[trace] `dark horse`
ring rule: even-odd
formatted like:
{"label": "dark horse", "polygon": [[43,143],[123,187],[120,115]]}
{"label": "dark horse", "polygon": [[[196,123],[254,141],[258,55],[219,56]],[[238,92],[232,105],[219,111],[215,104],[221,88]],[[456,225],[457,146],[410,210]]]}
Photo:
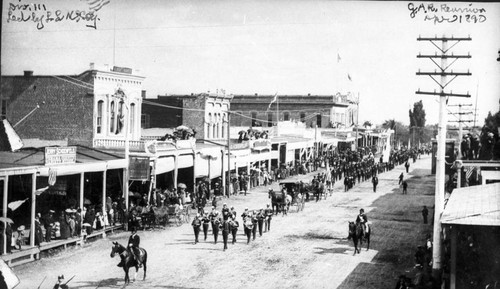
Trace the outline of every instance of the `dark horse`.
{"label": "dark horse", "polygon": [[283,211],[284,215],[285,214],[285,210],[286,194],[284,194],[280,192],[276,192],[272,190],[271,189],[268,193],[268,197],[271,198],[271,202],[273,211],[275,215]]}
{"label": "dark horse", "polygon": [[371,229],[369,225],[368,228],[367,232],[363,232],[363,227],[361,224],[357,224],[354,222],[349,222],[349,234],[348,239],[352,238],[355,247],[354,254],[359,253],[360,253],[360,248],[358,248],[358,241],[361,248],[361,246],[364,238],[367,242],[367,252],[369,249],[370,243],[370,239]]}
{"label": "dark horse", "polygon": [[[123,265],[123,269],[125,273],[125,283],[130,283],[129,274],[128,272],[130,267],[135,267],[136,271],[134,277],[134,282],[139,268],[137,262],[134,257],[134,255],[130,252],[123,246],[117,242],[113,242],[112,250],[110,256],[112,258],[117,254],[121,257],[121,262]],[[143,281],[146,277],[147,267],[147,251],[142,248],[140,248],[144,272]]]}

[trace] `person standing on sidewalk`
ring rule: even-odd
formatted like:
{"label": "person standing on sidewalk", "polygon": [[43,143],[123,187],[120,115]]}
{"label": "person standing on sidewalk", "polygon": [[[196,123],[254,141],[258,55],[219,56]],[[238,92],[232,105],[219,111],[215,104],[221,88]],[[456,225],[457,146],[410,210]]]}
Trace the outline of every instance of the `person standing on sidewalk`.
{"label": "person standing on sidewalk", "polygon": [[200,231],[200,229],[202,222],[200,218],[200,214],[198,212],[196,216],[193,220],[192,225],[194,230],[195,238],[195,244],[199,242],[198,239]]}
{"label": "person standing on sidewalk", "polygon": [[373,190],[373,192],[376,192],[376,190],[378,183],[378,178],[375,174],[372,178]]}
{"label": "person standing on sidewalk", "polygon": [[428,222],[428,213],[429,213],[427,208],[428,207],[424,206],[423,207],[422,213],[423,219],[424,224],[427,224]]}
{"label": "person standing on sidewalk", "polygon": [[405,163],[406,173],[409,173],[409,170],[410,164],[408,160],[407,159]]}
{"label": "person standing on sidewalk", "polygon": [[399,177],[399,181],[398,185],[402,185],[401,184],[403,181],[404,177],[404,173],[402,172]]}
{"label": "person standing on sidewalk", "polygon": [[403,187],[403,194],[407,194],[407,189],[408,185],[406,181],[407,180],[403,181],[402,185]]}

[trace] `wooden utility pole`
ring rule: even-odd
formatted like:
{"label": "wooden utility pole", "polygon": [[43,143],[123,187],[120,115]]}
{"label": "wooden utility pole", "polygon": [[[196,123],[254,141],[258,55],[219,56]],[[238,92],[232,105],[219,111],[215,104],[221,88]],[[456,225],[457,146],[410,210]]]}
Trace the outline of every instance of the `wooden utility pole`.
{"label": "wooden utility pole", "polygon": [[[429,58],[439,69],[439,71],[429,72],[422,72],[419,70],[416,75],[421,75],[428,76],[440,86],[440,92],[426,92],[418,90],[416,94],[440,96],[439,109],[438,142],[436,169],[435,196],[434,228],[433,233],[433,276],[435,280],[441,281],[442,261],[442,242],[440,218],[444,209],[445,181],[445,164],[446,142],[446,131],[447,121],[446,106],[449,97],[470,97],[470,94],[458,94],[450,92],[445,92],[445,88],[458,76],[470,76],[471,72],[461,72],[447,71],[452,64],[461,58],[471,58],[470,54],[466,55],[458,55],[448,54],[449,50],[462,41],[471,41],[471,37],[461,37],[457,38],[451,37],[422,37],[418,36],[417,41],[428,41],[438,49],[441,54],[436,53],[433,55],[423,55],[419,53],[416,58]],[[454,60],[448,66],[448,59]],[[440,75],[440,82],[434,78]],[[440,64],[434,59],[442,59]],[[454,77],[448,81],[447,76]],[[441,48],[435,43],[440,42]],[[448,47],[448,42],[452,42],[450,47]]]}

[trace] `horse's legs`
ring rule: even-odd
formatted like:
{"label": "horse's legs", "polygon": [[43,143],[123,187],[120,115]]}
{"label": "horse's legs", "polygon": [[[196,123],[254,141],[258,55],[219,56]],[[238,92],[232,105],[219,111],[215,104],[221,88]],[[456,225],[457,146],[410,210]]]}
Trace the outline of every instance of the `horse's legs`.
{"label": "horse's legs", "polygon": [[125,272],[125,282],[126,284],[130,283],[130,281],[128,271],[129,267],[128,269],[125,264],[123,268]]}
{"label": "horse's legs", "polygon": [[135,283],[137,275],[139,267],[138,269],[138,266],[135,266],[136,271],[134,272],[134,276],[133,280]]}
{"label": "horse's legs", "polygon": [[147,267],[146,262],[147,264],[146,260],[143,264],[143,269],[144,271],[143,280],[147,279],[146,278]]}
{"label": "horse's legs", "polygon": [[370,235],[368,235],[367,238],[367,252],[369,250],[370,244]]}

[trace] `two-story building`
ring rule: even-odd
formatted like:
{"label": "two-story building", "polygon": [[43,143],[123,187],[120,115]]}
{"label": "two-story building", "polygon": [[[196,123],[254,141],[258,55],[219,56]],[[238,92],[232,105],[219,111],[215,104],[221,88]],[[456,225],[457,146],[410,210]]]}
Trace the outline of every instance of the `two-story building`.
{"label": "two-story building", "polygon": [[[55,236],[64,239],[57,242],[45,243],[45,238],[36,242],[42,242],[40,247],[35,247],[35,219],[37,215],[46,216],[51,210],[55,220],[60,220],[67,212],[85,208],[103,216],[109,210],[110,202],[120,202],[124,199],[129,200],[125,188],[129,188],[125,176],[128,165],[124,152],[126,138],[130,140],[130,151],[145,150],[145,143],[140,141],[141,89],[144,78],[128,68],[102,66],[98,67],[91,64],[89,69],[78,75],[34,75],[32,71],[25,71],[24,75],[16,76],[2,76],[0,100],[2,116],[10,122],[24,144],[24,148],[14,152],[8,151],[0,151],[1,216],[12,221],[15,228],[25,228],[30,241],[18,252],[14,252],[8,259],[16,258],[17,254],[32,253],[31,258],[41,250],[55,246],[60,242],[65,244],[74,241],[74,236]],[[6,242],[2,242],[2,254],[11,251]],[[106,228],[102,228],[99,233],[104,234]],[[3,235],[2,241],[8,237]]]}
{"label": "two-story building", "polygon": [[274,127],[278,122],[287,121],[295,121],[305,123],[307,127],[315,127],[316,125],[320,128],[337,127],[347,127],[351,126],[355,123],[357,115],[357,106],[354,99],[350,94],[342,95],[338,93],[335,95],[262,95],[257,94],[251,95],[235,95],[231,103],[233,114],[231,118],[231,126],[250,127],[260,126],[264,127]]}

